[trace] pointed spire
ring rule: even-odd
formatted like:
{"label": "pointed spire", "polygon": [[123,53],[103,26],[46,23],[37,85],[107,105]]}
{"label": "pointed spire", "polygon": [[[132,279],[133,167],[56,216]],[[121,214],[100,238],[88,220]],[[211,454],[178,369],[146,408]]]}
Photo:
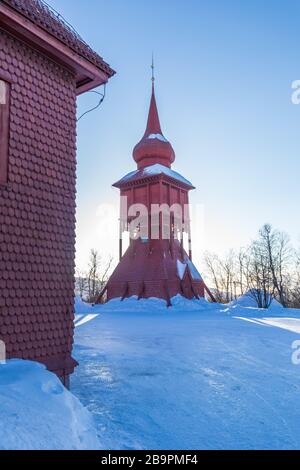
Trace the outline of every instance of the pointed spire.
{"label": "pointed spire", "polygon": [[149,111],[146,130],[145,132],[145,136],[147,136],[151,134],[162,134],[159,117],[157,107],[154,88],[154,84],[153,82],[152,89],[152,93]]}
{"label": "pointed spire", "polygon": [[154,60],[152,55],[152,75],[151,79],[152,83],[152,92],[148,117],[146,129],[143,137],[135,147],[133,151],[133,157],[137,164],[139,169],[148,166],[156,164],[160,164],[170,168],[175,159],[175,154],[171,144],[163,135],[162,132],[157,108],[155,94],[155,89]]}
{"label": "pointed spire", "polygon": [[147,125],[145,133],[145,137],[151,134],[162,134],[159,117],[157,107],[155,95],[155,89],[154,82],[155,84],[154,69],[154,59],[152,54],[152,63],[151,67],[152,71],[152,92],[149,111]]}

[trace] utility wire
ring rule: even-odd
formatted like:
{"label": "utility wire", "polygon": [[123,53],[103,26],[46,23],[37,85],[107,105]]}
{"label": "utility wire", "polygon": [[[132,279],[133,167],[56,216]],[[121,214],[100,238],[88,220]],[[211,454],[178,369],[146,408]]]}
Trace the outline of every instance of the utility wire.
{"label": "utility wire", "polygon": [[100,107],[104,100],[106,95],[106,84],[104,84],[104,91],[103,93],[93,90],[88,93],[92,93],[96,94],[101,97],[99,103],[95,106],[82,114],[77,120],[77,122],[79,121],[85,116],[93,111],[94,111]]}

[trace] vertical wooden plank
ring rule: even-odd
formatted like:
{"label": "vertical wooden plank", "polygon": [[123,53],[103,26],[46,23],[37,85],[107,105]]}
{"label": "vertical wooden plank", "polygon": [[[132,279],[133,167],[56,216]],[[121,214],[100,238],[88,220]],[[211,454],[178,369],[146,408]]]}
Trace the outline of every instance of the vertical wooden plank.
{"label": "vertical wooden plank", "polygon": [[8,177],[8,167],[9,133],[9,119],[10,97],[10,85],[6,82],[0,79],[0,184],[4,184],[7,183]]}

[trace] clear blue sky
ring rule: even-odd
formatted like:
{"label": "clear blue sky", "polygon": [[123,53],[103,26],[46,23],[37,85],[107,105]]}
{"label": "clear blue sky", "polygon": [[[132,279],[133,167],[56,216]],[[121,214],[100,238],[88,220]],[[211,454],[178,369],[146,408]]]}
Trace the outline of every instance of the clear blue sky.
{"label": "clear blue sky", "polygon": [[[85,117],[78,125],[78,177],[77,252],[79,266],[84,266],[91,246],[117,257],[117,215],[108,204],[118,205],[118,191],[110,185],[136,166],[132,159],[132,149],[144,132],[150,94],[150,67],[152,50],[155,54],[156,70],[156,91],[163,132],[172,143],[176,153],[176,160],[173,167],[193,182],[197,189],[191,196],[192,204],[201,204],[204,209],[204,234],[194,233],[193,242],[197,259],[205,248],[221,253],[248,243],[263,223],[268,222],[290,234],[295,244],[299,241],[300,162],[299,151],[300,107],[291,103],[291,82],[300,78],[299,31],[300,1],[167,0],[49,0],[50,4],[62,13],[89,43],[118,73],[107,86],[107,97],[101,109]],[[83,112],[95,103],[95,95],[87,95],[78,99],[78,111]],[[113,227],[103,221],[103,204],[107,205],[110,221],[115,220]]]}

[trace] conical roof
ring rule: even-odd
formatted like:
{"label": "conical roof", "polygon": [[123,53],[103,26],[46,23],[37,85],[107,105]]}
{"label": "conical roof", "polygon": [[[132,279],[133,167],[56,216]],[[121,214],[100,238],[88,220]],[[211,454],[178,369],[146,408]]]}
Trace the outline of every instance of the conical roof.
{"label": "conical roof", "polygon": [[170,168],[175,159],[175,154],[171,144],[162,134],[155,96],[154,83],[152,83],[152,91],[149,111],[146,129],[144,135],[140,141],[135,147],[133,151],[133,157],[136,162],[139,169],[150,165],[161,164],[169,168]]}

